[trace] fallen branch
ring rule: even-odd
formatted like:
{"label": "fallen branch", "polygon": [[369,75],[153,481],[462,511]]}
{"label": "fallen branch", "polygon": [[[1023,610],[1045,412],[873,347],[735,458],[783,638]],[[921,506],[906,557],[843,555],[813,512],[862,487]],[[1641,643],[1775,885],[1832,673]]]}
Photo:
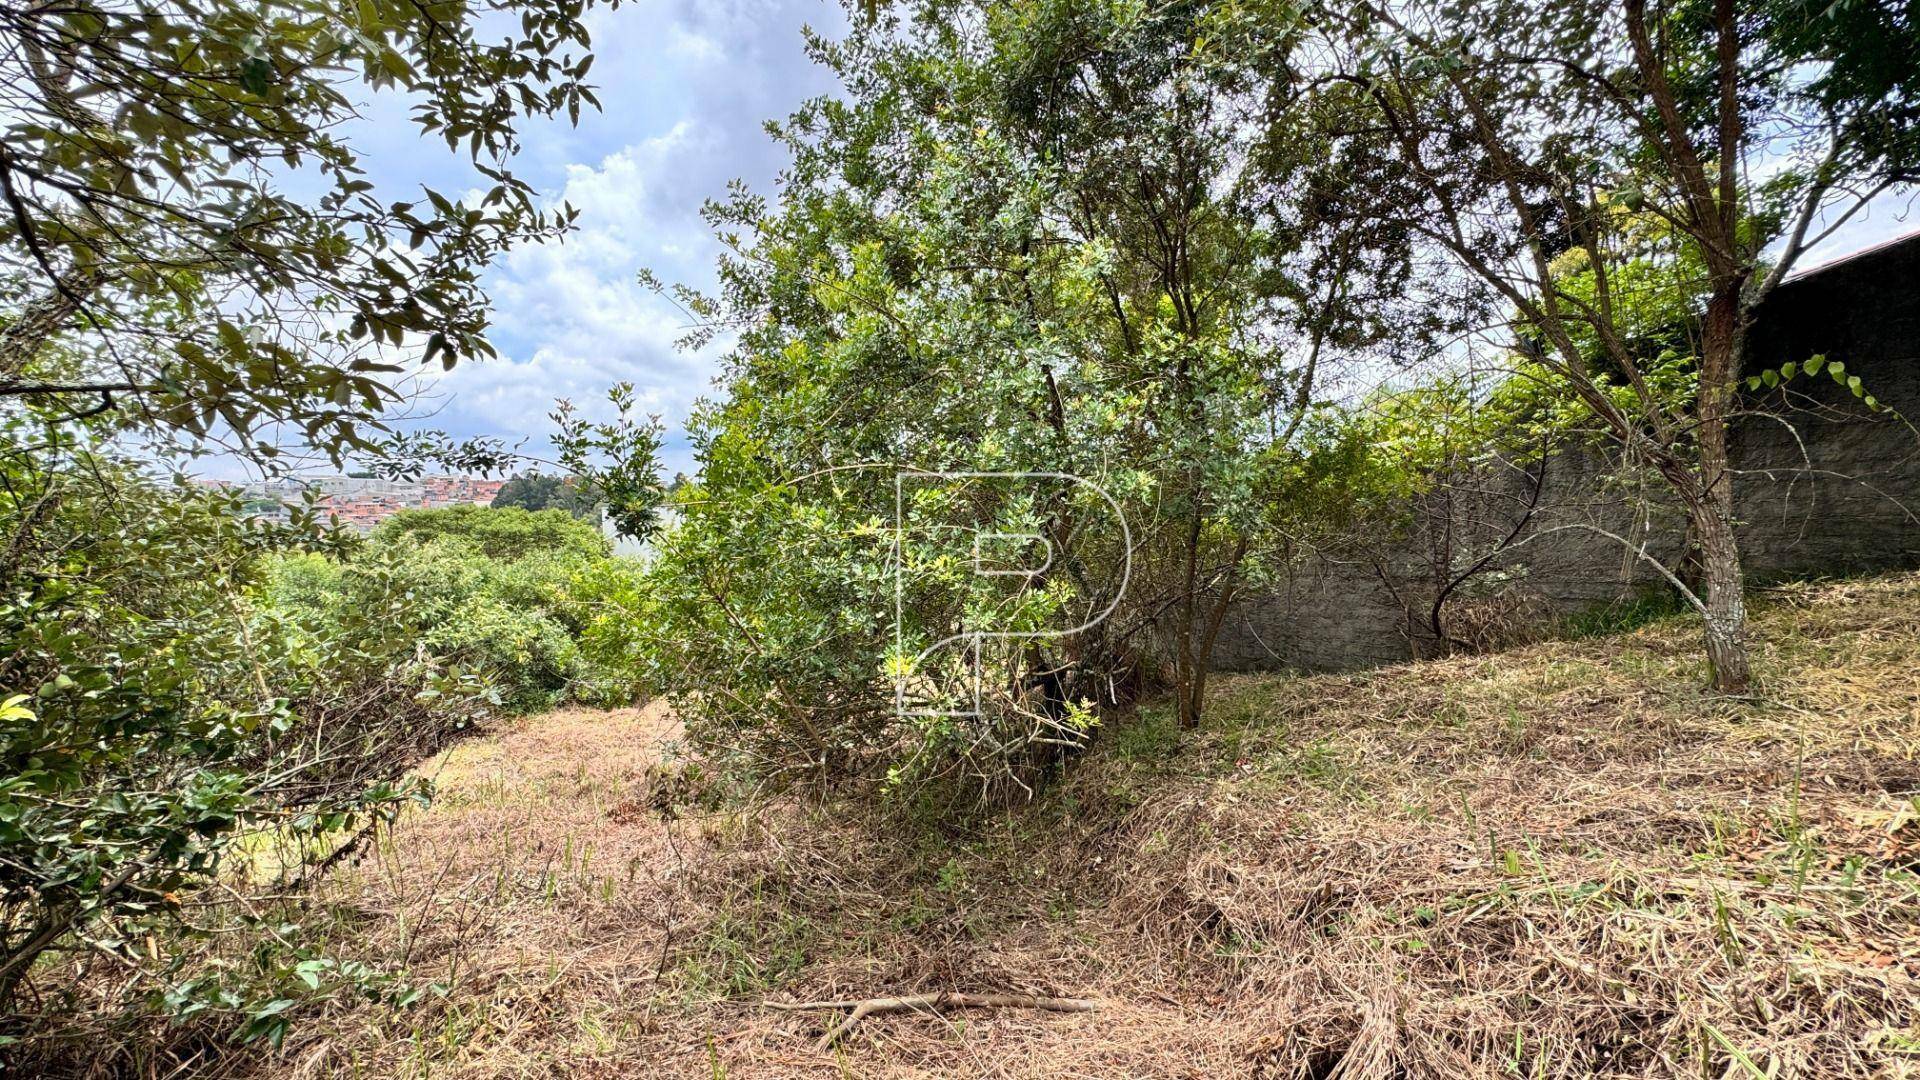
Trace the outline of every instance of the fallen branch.
{"label": "fallen branch", "polygon": [[852,1009],[851,1013],[842,1021],[828,1030],[816,1045],[816,1052],[824,1052],[865,1017],[880,1013],[916,1010],[938,1011],[961,1008],[1024,1008],[1058,1012],[1085,1012],[1099,1009],[1099,1002],[1089,999],[1044,997],[1016,994],[972,994],[945,992],[935,994],[836,1001],[820,1001],[797,1003],[763,1002],[764,1007],[787,1011]]}

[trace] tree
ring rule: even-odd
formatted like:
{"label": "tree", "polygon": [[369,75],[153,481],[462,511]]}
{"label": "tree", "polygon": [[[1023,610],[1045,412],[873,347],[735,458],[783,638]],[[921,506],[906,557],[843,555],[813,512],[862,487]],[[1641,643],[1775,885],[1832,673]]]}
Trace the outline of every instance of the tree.
{"label": "tree", "polygon": [[504,484],[491,503],[492,508],[518,508],[531,511],[550,509],[563,510],[578,519],[589,519],[597,514],[599,507],[591,492],[572,478],[535,472],[512,477]]}
{"label": "tree", "polygon": [[[409,617],[416,597],[392,576],[379,577],[325,623],[300,629],[258,598],[273,553],[311,542],[311,517],[283,526],[247,518],[233,493],[164,482],[86,425],[30,417],[6,419],[0,462],[0,526],[9,538],[0,572],[0,754],[0,1036],[9,1041],[126,1003],[128,968],[165,983],[180,1014],[227,1017],[242,1030],[255,1008],[285,991],[198,968],[205,936],[259,927],[217,900],[240,888],[269,898],[305,880],[350,839],[425,792],[403,774],[487,711],[478,685],[419,649]],[[66,976],[98,960],[112,964],[117,994]],[[237,853],[256,868],[279,862],[268,878],[250,883],[229,861]],[[257,1036],[286,1023],[284,1004],[265,1012]],[[73,956],[41,983],[49,952]],[[268,951],[288,942],[289,927],[261,944]]]}
{"label": "tree", "polygon": [[[1686,514],[1705,580],[1697,592],[1669,574],[1702,617],[1714,686],[1729,693],[1745,689],[1750,669],[1727,440],[1751,313],[1813,247],[1888,187],[1914,180],[1918,59],[1877,42],[1914,39],[1913,11],[1888,4],[1770,4],[1742,10],[1730,0],[1649,5],[1645,0],[1537,5],[1495,0],[1385,5],[1364,1],[1321,8],[1320,31],[1294,58],[1301,92],[1279,126],[1313,124],[1366,168],[1351,175],[1376,212],[1401,223],[1509,310],[1518,349],[1564,395],[1598,418],[1628,459],[1660,474]],[[1677,345],[1648,340],[1635,326],[1635,313],[1653,305],[1685,311],[1685,332]]]}
{"label": "tree", "polygon": [[[845,84],[845,97],[808,104],[779,131],[795,156],[776,205],[741,191],[711,211],[727,251],[716,296],[674,293],[709,333],[736,332],[720,395],[691,425],[701,476],[673,499],[682,516],[651,573],[645,623],[618,646],[655,659],[655,675],[702,746],[762,772],[819,783],[871,779],[897,786],[945,780],[965,797],[1019,795],[1086,739],[1099,709],[1131,702],[1143,686],[1171,684],[1182,724],[1199,723],[1213,643],[1236,592],[1276,547],[1271,529],[1320,380],[1407,313],[1393,298],[1406,269],[1388,231],[1365,238],[1298,200],[1293,172],[1317,153],[1311,142],[1250,144],[1270,86],[1262,72],[1277,45],[1231,13],[1104,3],[930,1],[814,50]],[[1062,635],[982,644],[982,713],[972,715],[963,650],[929,653],[979,627],[1031,633],[1078,625],[1107,606],[1125,577],[1127,588],[1110,618]],[[987,579],[974,573],[968,536],[1028,537],[996,555],[1036,571]],[[1023,489],[1000,474],[1058,474],[1090,479],[1121,505],[1130,534],[1091,488],[1045,475]],[[914,705],[940,705],[909,717],[896,710],[896,683]],[[981,473],[950,485],[914,472]]]}
{"label": "tree", "polygon": [[[573,214],[546,211],[510,168],[521,118],[576,114],[589,104],[586,0],[466,3],[396,0],[104,4],[80,0],[0,11],[0,585],[0,1040],[131,1002],[150,984],[125,980],[128,968],[163,981],[150,1003],[182,1017],[226,1017],[241,1038],[279,1038],[295,997],[320,999],[351,981],[286,924],[264,933],[258,907],[324,871],[422,788],[402,776],[485,710],[483,687],[423,647],[407,617],[420,582],[375,566],[356,585],[355,599],[311,626],[263,599],[271,554],[352,546],[303,507],[284,525],[246,517],[233,494],[167,481],[167,471],[216,440],[272,471],[284,439],[334,458],[382,455],[382,415],[406,396],[409,371],[490,356],[481,271],[510,245],[560,237]],[[463,154],[482,182],[474,195],[380,193],[364,176],[347,132],[359,91],[405,95],[421,134]],[[231,931],[253,933],[255,965],[194,971],[207,952],[189,943]],[[272,881],[233,873],[236,852],[258,870],[262,843],[284,844]],[[85,983],[97,959],[116,966],[112,986]],[[48,951],[72,950],[74,964],[42,964]]]}
{"label": "tree", "polygon": [[382,522],[372,533],[375,543],[390,546],[425,543],[441,539],[454,539],[471,546],[487,558],[513,560],[540,554],[604,558],[609,552],[609,542],[593,527],[560,510],[529,511],[516,508],[498,508],[458,505],[452,507],[401,510]]}
{"label": "tree", "polygon": [[571,698],[625,700],[620,674],[586,665],[576,644],[587,617],[575,579],[589,575],[603,588],[617,587],[632,573],[627,566],[609,566],[609,544],[594,527],[559,511],[458,507],[404,511],[388,519],[343,557],[312,554],[283,556],[270,565],[268,604],[324,634],[359,609],[377,606],[384,594],[397,591],[411,598],[397,628],[435,660],[481,677],[504,708],[517,713],[549,708]]}
{"label": "tree", "polygon": [[[49,401],[72,413],[117,411],[152,437],[224,438],[271,458],[278,448],[257,441],[280,427],[331,455],[373,450],[377,414],[403,396],[398,379],[414,365],[491,356],[478,270],[511,244],[560,235],[572,211],[545,212],[510,168],[519,117],[568,114],[593,103],[583,3],[566,0],[473,4],[376,0],[342,6],[322,0],[115,5],[81,2],[15,5],[0,12],[0,83],[6,103],[0,170],[0,397]],[[374,189],[340,127],[355,117],[354,86],[410,96],[421,135],[464,151],[486,187],[468,200],[430,190],[395,200]]]}

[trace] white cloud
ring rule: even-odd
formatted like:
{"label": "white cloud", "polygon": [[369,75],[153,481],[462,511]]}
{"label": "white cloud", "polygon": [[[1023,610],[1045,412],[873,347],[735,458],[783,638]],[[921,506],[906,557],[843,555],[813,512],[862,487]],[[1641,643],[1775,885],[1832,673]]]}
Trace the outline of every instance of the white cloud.
{"label": "white cloud", "polygon": [[525,247],[511,253],[493,273],[488,289],[495,305],[496,338],[519,346],[493,362],[463,365],[435,381],[434,392],[446,405],[434,421],[469,432],[543,436],[556,398],[570,398],[592,414],[610,385],[632,380],[643,407],[678,425],[695,398],[708,388],[716,362],[711,350],[687,355],[674,345],[688,330],[684,314],[638,282],[643,267],[674,280],[702,276],[713,247],[699,218],[674,214],[651,195],[680,162],[713,141],[694,120],[682,120],[665,133],[608,155],[596,165],[571,165],[553,204],[566,203],[579,211],[578,229],[563,241]]}
{"label": "white cloud", "polygon": [[[542,450],[555,398],[570,398],[589,412],[614,382],[632,381],[642,404],[677,430],[695,399],[709,391],[722,346],[687,355],[674,346],[688,330],[686,314],[638,283],[643,268],[670,282],[707,286],[718,250],[698,211],[736,176],[765,192],[786,158],[762,131],[763,120],[787,115],[802,99],[827,89],[831,81],[804,57],[800,35],[803,21],[839,26],[840,10],[819,0],[655,0],[592,16],[597,59],[592,73],[604,111],[583,116],[578,129],[561,123],[528,127],[518,170],[546,191],[550,205],[569,204],[580,212],[576,230],[563,243],[528,246],[511,253],[488,273],[487,288],[494,305],[492,338],[501,356],[430,378],[433,415],[420,422],[459,435],[533,436],[528,448]],[[409,171],[405,140],[389,138],[375,161],[376,170],[395,180]],[[684,442],[670,439],[670,468],[686,468]]]}

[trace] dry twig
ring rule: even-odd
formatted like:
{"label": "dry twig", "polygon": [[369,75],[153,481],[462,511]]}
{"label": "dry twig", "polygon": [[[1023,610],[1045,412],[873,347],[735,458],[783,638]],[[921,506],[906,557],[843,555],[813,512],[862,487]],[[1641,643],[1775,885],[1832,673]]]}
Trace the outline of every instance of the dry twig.
{"label": "dry twig", "polygon": [[823,1052],[864,1018],[873,1014],[913,1010],[939,1011],[958,1008],[1023,1008],[1059,1012],[1086,1012],[1098,1009],[1100,1003],[1091,999],[1045,997],[1017,994],[966,994],[952,991],[932,994],[852,1000],[795,1003],[763,1002],[764,1007],[786,1011],[799,1011],[823,1009],[852,1009],[847,1017],[827,1031],[816,1045],[816,1052]]}

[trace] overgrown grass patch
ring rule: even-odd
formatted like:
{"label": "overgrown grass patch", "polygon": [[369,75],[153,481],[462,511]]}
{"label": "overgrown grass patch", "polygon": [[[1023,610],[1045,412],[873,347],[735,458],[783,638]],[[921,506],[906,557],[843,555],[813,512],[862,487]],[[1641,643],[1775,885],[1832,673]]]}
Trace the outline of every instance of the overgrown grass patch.
{"label": "overgrown grass patch", "polygon": [[[1623,634],[1344,675],[1220,678],[1201,729],[1182,733],[1157,703],[1112,726],[1060,781],[1005,815],[946,820],[884,807],[779,805],[664,821],[644,812],[644,764],[575,770],[594,737],[585,713],[448,774],[476,798],[414,816],[395,838],[392,871],[365,876],[350,929],[428,969],[460,955],[451,998],[399,1013],[342,1017],[327,1039],[299,1033],[267,1073],[319,1053],[325,1072],[348,1076],[348,1054],[379,1062],[381,1075],[492,1076],[532,1071],[720,1075],[1314,1076],[1515,1075],[1886,1076],[1920,1063],[1920,767],[1920,576],[1774,588],[1756,597],[1756,692],[1738,699],[1706,692],[1694,626],[1660,619]],[[948,990],[1097,996],[1102,1011],[1071,1018],[1013,1012],[872,1018],[832,1055],[810,1054],[824,1017],[767,1010],[763,1003]],[[540,873],[558,874],[563,886],[546,898]]]}

